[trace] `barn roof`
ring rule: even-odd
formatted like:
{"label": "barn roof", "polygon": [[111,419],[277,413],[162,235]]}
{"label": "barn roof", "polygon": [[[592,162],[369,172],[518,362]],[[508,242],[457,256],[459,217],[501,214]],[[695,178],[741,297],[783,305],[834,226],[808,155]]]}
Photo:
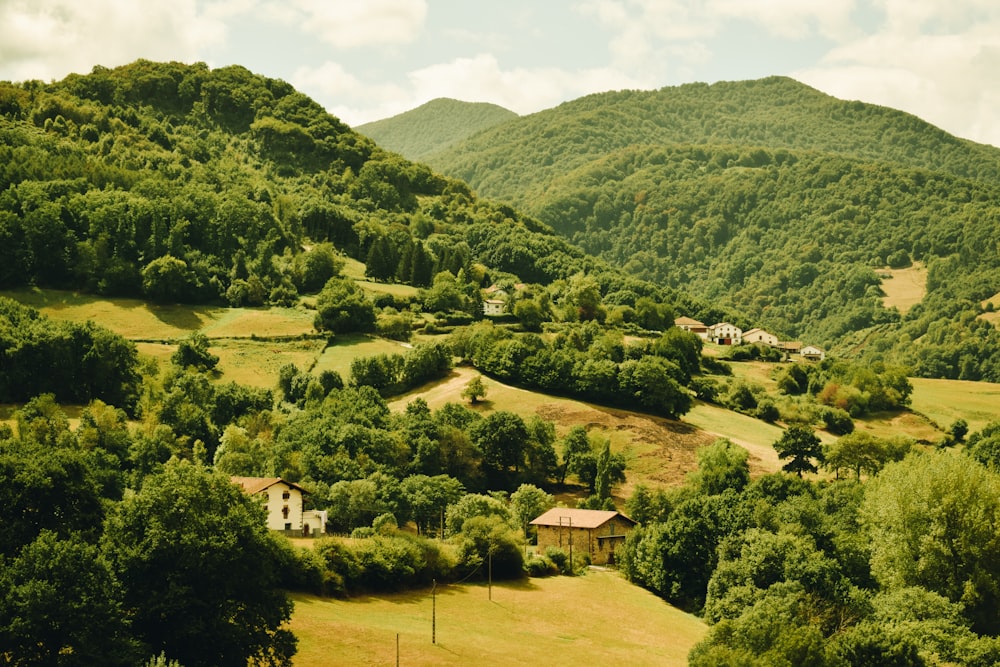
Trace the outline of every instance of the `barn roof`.
{"label": "barn roof", "polygon": [[635,521],[617,511],[591,510],[571,508],[561,508],[557,507],[549,510],[530,522],[531,525],[544,526],[559,526],[579,528],[596,528],[606,523],[613,518],[619,517],[634,525]]}

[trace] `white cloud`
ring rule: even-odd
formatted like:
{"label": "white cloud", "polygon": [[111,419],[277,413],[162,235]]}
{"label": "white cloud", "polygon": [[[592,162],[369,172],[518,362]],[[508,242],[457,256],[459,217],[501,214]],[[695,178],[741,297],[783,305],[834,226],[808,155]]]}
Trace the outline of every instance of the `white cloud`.
{"label": "white cloud", "polygon": [[221,21],[200,10],[196,0],[140,3],[129,0],[89,0],[85,3],[78,0],[16,0],[0,4],[0,78],[19,80],[34,78],[46,80],[60,78],[71,72],[89,72],[94,65],[117,66],[137,59],[189,61],[199,59],[204,49],[224,42],[227,30]]}
{"label": "white cloud", "polygon": [[[831,50],[819,64],[793,73],[796,78],[841,98],[859,99],[909,111],[950,132],[963,137],[1000,146],[1000,127],[993,123],[1000,87],[996,74],[1000,69],[1000,7],[987,16],[973,5],[962,26],[952,20],[950,31],[939,28],[958,15],[940,5],[919,0],[902,4],[889,0],[884,24],[874,33]],[[939,27],[933,32],[922,26],[929,21]],[[980,17],[975,23],[966,20],[973,14]]]}
{"label": "white cloud", "polygon": [[416,39],[425,24],[428,3],[424,0],[294,0],[290,4],[286,2],[272,3],[288,7],[293,7],[300,12],[299,20],[301,29],[318,36],[324,41],[335,48],[348,49],[366,46],[409,43]]}

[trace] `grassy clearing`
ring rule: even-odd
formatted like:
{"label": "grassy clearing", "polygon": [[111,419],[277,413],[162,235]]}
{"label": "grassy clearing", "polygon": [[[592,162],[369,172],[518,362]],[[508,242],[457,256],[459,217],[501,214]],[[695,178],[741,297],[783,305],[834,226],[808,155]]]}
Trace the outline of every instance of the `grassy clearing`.
{"label": "grassy clearing", "polygon": [[314,333],[312,311],[296,308],[277,308],[261,309],[184,305],[157,305],[134,299],[110,299],[67,291],[31,288],[0,292],[0,293],[32,307],[54,319],[78,322],[93,321],[129,339],[154,340],[170,340],[182,338],[198,330],[211,337],[249,337],[253,335],[262,337],[295,336]]}
{"label": "grassy clearing", "polygon": [[881,286],[884,293],[883,304],[886,308],[896,307],[903,314],[922,300],[926,293],[927,270],[923,264],[918,262],[904,269],[882,269],[879,273],[884,276]]}
{"label": "grassy clearing", "polygon": [[350,378],[350,368],[352,360],[359,357],[374,356],[380,354],[406,354],[408,347],[401,342],[359,334],[336,335],[332,345],[327,346],[317,361],[313,371],[316,375],[325,370],[332,370],[338,372],[346,383]]}
{"label": "grassy clearing", "polygon": [[295,594],[291,628],[299,638],[299,650],[293,661],[295,666],[396,664],[396,639],[398,633],[400,665],[585,665],[599,657],[604,664],[673,666],[687,665],[687,653],[707,632],[703,622],[670,606],[652,594],[628,583],[615,572],[591,571],[586,576],[537,579],[494,585],[490,602],[485,584],[439,586],[436,597],[436,644],[431,643],[432,600],[429,590],[382,596],[367,596],[344,602]]}
{"label": "grassy clearing", "polygon": [[683,421],[715,437],[725,437],[747,449],[750,453],[751,473],[755,475],[776,471],[783,465],[779,460],[772,444],[781,437],[783,430],[778,426],[710,404],[697,401],[691,411],[683,417]]}
{"label": "grassy clearing", "polygon": [[220,357],[217,368],[221,373],[221,381],[226,382],[234,381],[240,384],[264,388],[277,388],[280,367],[288,363],[294,363],[301,371],[310,368],[323,352],[326,341],[313,339],[276,342],[255,341],[244,339],[225,339],[212,342],[210,351]]}
{"label": "grassy clearing", "polygon": [[946,429],[957,419],[961,418],[967,420],[971,433],[979,430],[989,422],[1000,420],[1000,384],[981,382],[917,378],[910,378],[914,389],[910,408],[934,421],[942,429]]}

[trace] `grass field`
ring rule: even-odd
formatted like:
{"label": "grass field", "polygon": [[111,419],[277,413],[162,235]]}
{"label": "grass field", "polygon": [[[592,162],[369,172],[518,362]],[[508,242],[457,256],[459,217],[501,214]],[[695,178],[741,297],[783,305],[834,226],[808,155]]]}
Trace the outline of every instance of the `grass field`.
{"label": "grass field", "polygon": [[882,280],[881,287],[884,293],[883,304],[886,308],[896,307],[903,314],[922,300],[926,292],[927,271],[925,266],[918,262],[909,267],[901,269],[883,269],[878,272],[887,276]]}
{"label": "grass field", "polygon": [[911,378],[911,383],[914,388],[911,405],[912,409],[932,420],[942,429],[947,429],[957,418],[963,418],[968,422],[970,433],[979,430],[989,422],[1000,420],[1000,384],[970,381]]}
{"label": "grass field", "polygon": [[608,665],[679,667],[687,664],[687,653],[707,632],[703,622],[674,608],[647,591],[627,583],[616,572],[591,570],[585,576],[536,579],[493,585],[491,602],[486,585],[439,585],[436,595],[436,643],[431,643],[432,603],[430,590],[380,596],[363,596],[346,602],[295,594],[291,628],[299,639],[299,650],[292,663],[297,667],[311,667],[396,664],[396,641],[399,637],[399,664],[409,666],[432,665],[550,665],[555,666],[588,664],[596,660]]}
{"label": "grass field", "polygon": [[330,370],[338,372],[346,383],[350,377],[350,366],[353,359],[360,357],[374,356],[380,354],[406,354],[408,346],[396,341],[359,334],[346,334],[335,337],[332,344],[327,347],[317,361],[313,371],[316,375],[325,370]]}

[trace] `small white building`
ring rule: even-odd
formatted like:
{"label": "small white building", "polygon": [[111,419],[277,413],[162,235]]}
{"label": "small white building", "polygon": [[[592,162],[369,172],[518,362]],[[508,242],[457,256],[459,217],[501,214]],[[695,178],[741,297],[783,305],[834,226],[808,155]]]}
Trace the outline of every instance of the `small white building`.
{"label": "small white building", "polygon": [[505,301],[498,299],[485,299],[483,302],[483,313],[487,316],[494,316],[503,315],[506,303]]}
{"label": "small white building", "polygon": [[743,334],[742,329],[726,322],[722,322],[709,327],[709,337],[712,342],[723,345],[737,345],[741,343]]}
{"label": "small white building", "polygon": [[760,328],[754,328],[742,334],[742,342],[751,344],[758,343],[774,347],[778,345],[778,337]]}
{"label": "small white building", "polygon": [[805,345],[798,351],[802,358],[817,361],[822,361],[825,357],[825,351],[820,347],[813,345]]}
{"label": "small white building", "polygon": [[326,533],[327,512],[318,510],[304,510],[304,489],[296,484],[278,478],[234,477],[230,480],[249,495],[261,497],[267,513],[267,527],[271,530],[281,531],[288,535],[299,536],[314,536]]}

